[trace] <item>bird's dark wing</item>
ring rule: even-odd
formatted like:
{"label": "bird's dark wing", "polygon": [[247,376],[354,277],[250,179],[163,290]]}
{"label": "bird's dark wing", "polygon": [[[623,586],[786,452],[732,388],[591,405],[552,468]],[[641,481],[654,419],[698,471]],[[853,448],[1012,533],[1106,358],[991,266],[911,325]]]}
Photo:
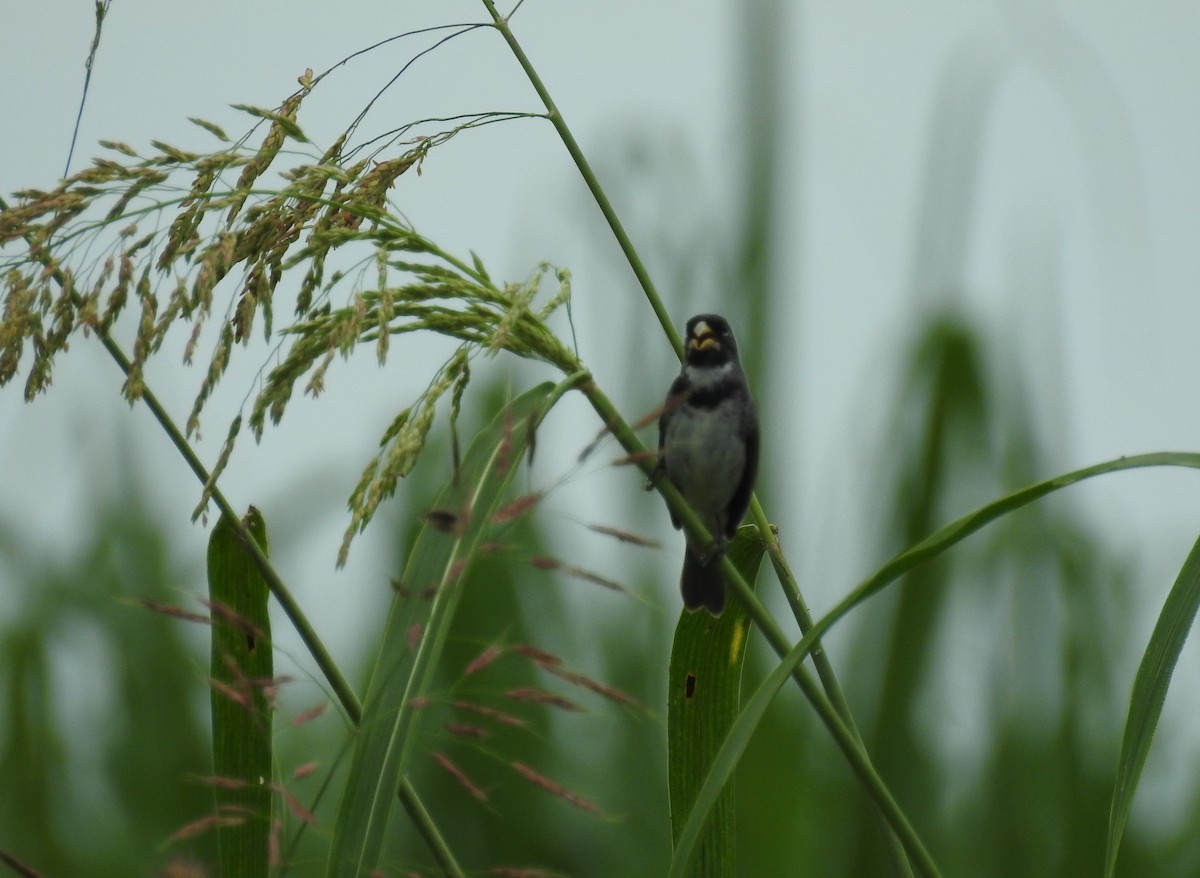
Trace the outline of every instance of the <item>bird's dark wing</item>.
{"label": "bird's dark wing", "polygon": [[[690,382],[686,374],[681,372],[671,384],[659,418],[658,455],[654,473],[651,479],[656,479],[666,474],[666,460],[664,452],[667,431],[670,420],[687,395],[690,387]],[[681,523],[675,513],[671,510],[671,518],[673,526],[677,529],[681,527]]]}
{"label": "bird's dark wing", "polygon": [[729,504],[729,514],[726,520],[726,536],[731,539],[735,536],[738,528],[748,509],[756,477],[759,455],[759,446],[760,442],[758,420],[752,398],[749,402],[749,410],[742,424],[742,436],[744,440],[746,457],[742,477]]}
{"label": "bird's dark wing", "polygon": [[665,437],[669,420],[683,400],[689,390],[690,382],[686,374],[681,372],[673,381],[666,396],[659,419],[659,437],[658,448],[661,454],[665,443]]}

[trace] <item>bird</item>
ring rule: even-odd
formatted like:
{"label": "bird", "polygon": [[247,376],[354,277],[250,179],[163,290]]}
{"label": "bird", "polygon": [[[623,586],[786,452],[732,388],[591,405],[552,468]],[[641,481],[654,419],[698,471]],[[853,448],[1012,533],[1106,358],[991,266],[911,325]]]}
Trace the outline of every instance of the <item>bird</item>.
{"label": "bird", "polygon": [[[727,319],[717,314],[698,314],[686,323],[685,355],[681,371],[670,386],[659,420],[658,454],[648,490],[665,474],[700,518],[715,540],[711,546],[697,545],[689,536],[680,582],[685,608],[692,613],[703,607],[716,618],[722,614],[726,603],[726,585],[718,567],[728,540],[734,536],[748,508],[755,481],[759,454],[759,430],[756,404],[740,362],[736,340]],[[676,530],[682,525],[674,511],[670,514]]]}

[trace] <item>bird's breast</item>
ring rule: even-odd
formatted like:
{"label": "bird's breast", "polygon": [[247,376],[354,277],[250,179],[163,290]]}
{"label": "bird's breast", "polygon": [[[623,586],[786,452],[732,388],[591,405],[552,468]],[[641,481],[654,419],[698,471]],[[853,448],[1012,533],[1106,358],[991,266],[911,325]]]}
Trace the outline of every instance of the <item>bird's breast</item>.
{"label": "bird's breast", "polygon": [[734,401],[728,400],[708,409],[701,409],[685,404],[674,412],[664,439],[665,460],[668,476],[696,511],[705,516],[717,515],[728,506],[741,480],[746,461],[746,450],[738,429],[739,417]]}

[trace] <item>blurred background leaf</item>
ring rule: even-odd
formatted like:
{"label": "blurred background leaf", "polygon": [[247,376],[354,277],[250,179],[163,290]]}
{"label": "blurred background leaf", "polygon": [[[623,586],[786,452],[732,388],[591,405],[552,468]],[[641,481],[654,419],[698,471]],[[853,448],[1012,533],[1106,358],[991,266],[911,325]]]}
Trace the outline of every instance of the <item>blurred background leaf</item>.
{"label": "blurred background leaf", "polygon": [[[164,540],[161,521],[149,510],[135,470],[123,469],[121,497],[98,497],[90,519],[95,526],[79,552],[53,558],[28,556],[11,527],[0,524],[0,539],[12,584],[19,585],[19,596],[0,628],[0,684],[5,706],[0,713],[0,770],[6,795],[0,796],[0,837],[5,850],[47,875],[122,876],[147,873],[165,857],[159,847],[179,828],[212,809],[212,791],[189,779],[210,774],[206,683],[201,638],[190,643],[180,621],[151,612],[137,602],[144,599],[180,604],[183,575],[178,558]],[[203,837],[174,847],[170,855],[210,860],[211,840]]]}

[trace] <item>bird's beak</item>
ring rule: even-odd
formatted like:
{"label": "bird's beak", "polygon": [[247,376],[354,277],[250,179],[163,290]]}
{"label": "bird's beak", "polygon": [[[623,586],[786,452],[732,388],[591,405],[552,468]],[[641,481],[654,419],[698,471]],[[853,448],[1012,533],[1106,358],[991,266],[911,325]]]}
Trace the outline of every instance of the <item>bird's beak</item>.
{"label": "bird's beak", "polygon": [[715,335],[706,322],[701,321],[694,328],[693,334],[689,340],[688,346],[691,350],[698,351],[706,350],[717,345],[718,343]]}

